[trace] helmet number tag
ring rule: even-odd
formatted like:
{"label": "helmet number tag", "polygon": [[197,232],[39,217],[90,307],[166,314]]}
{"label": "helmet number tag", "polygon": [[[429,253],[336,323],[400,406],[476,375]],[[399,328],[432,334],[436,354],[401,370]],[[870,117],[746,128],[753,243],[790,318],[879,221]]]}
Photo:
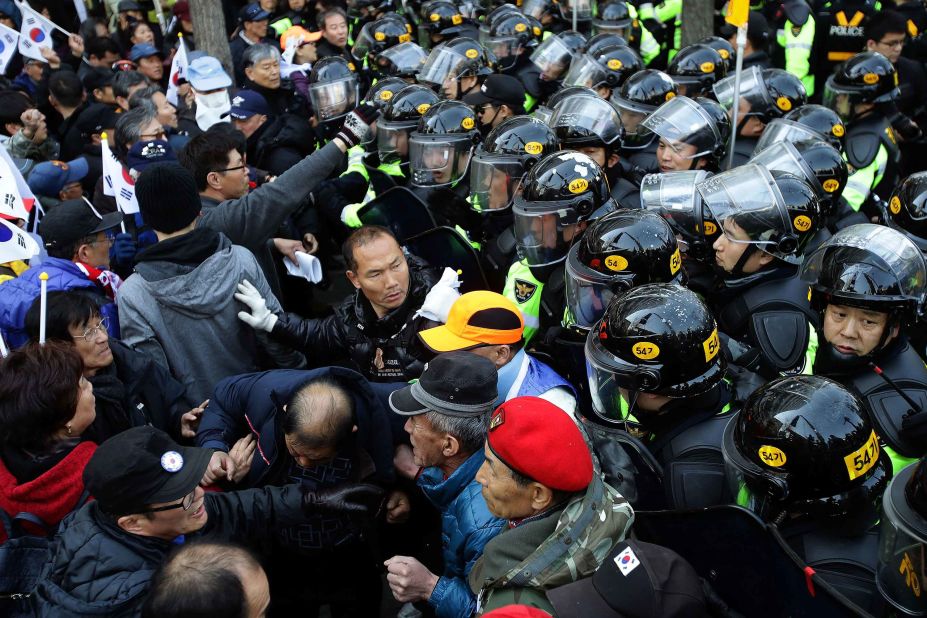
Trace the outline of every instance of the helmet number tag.
{"label": "helmet number tag", "polygon": [[877,436],[873,430],[870,436],[866,443],[859,449],[844,457],[850,480],[854,480],[867,473],[875,464],[878,461],[880,449]]}
{"label": "helmet number tag", "polygon": [[710,361],[718,354],[720,347],[719,339],[717,329],[714,329],[711,334],[703,343],[703,348],[706,362]]}
{"label": "helmet number tag", "polygon": [[778,468],[786,464],[787,459],[785,453],[777,447],[769,445],[764,445],[759,448],[758,453],[761,460],[765,465]]}
{"label": "helmet number tag", "polygon": [[577,178],[569,183],[568,188],[569,191],[574,194],[578,194],[584,192],[588,187],[588,181],[583,178]]}
{"label": "helmet number tag", "polygon": [[644,342],[635,344],[632,348],[632,354],[636,357],[642,360],[649,360],[657,358],[661,352],[659,348],[655,343]]}
{"label": "helmet number tag", "polygon": [[900,200],[897,196],[893,196],[890,201],[889,205],[889,209],[891,213],[896,215],[900,213],[901,209],[901,205]]}
{"label": "helmet number tag", "polygon": [[675,275],[680,269],[682,264],[680,250],[677,248],[670,258],[670,271],[671,275]]}

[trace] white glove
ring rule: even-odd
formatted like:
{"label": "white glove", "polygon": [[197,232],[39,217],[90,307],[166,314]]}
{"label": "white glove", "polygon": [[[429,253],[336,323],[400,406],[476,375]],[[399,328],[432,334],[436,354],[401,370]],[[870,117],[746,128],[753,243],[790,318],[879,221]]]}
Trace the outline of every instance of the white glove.
{"label": "white glove", "polygon": [[237,314],[238,318],[256,330],[262,330],[267,332],[271,332],[278,319],[276,315],[267,308],[266,302],[259,291],[246,279],[237,285],[239,292],[234,294],[234,298],[249,307],[251,313],[242,311]]}
{"label": "white glove", "polygon": [[460,283],[457,272],[450,268],[445,268],[441,278],[428,292],[421,308],[416,312],[416,316],[423,316],[430,320],[446,323],[451,306],[460,296],[458,290]]}

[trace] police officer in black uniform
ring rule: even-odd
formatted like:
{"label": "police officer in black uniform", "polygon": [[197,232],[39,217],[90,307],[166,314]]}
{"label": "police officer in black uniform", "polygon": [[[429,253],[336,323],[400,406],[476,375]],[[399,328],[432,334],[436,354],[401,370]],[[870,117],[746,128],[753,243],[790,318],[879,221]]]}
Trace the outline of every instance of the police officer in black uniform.
{"label": "police officer in black uniform", "polygon": [[814,373],[832,378],[857,392],[871,409],[872,420],[896,471],[927,453],[927,433],[924,429],[927,418],[927,369],[904,333],[921,317],[927,290],[927,263],[919,249],[899,231],[873,224],[860,224],[840,231],[821,247],[807,256],[800,274],[809,285],[812,308],[820,313],[820,326],[807,354]]}
{"label": "police officer in black uniform", "polygon": [[659,463],[663,478],[662,487],[647,486],[650,476],[638,476],[639,508],[697,508],[730,502],[721,449],[723,431],[730,418],[732,392],[724,377],[726,362],[722,353],[716,323],[708,309],[694,292],[673,284],[649,284],[635,288],[612,300],[604,317],[589,333],[586,343],[586,354],[590,367],[588,375],[595,421],[625,428],[642,442]]}
{"label": "police officer in black uniform", "polygon": [[677,85],[679,94],[694,98],[698,96],[711,94],[713,84],[727,76],[726,64],[718,51],[713,48],[703,44],[692,44],[679,51],[667,68],[667,72]]}
{"label": "police officer in black uniform", "polygon": [[542,34],[539,27],[532,24],[527,17],[516,11],[504,13],[490,20],[484,46],[497,57],[497,67],[500,72],[517,78],[525,88],[526,96],[524,107],[529,112],[536,106],[542,95],[539,69],[530,59],[530,54],[537,46]]}
{"label": "police officer in black uniform", "polygon": [[656,156],[660,173],[705,169],[712,171],[717,171],[719,160],[724,152],[724,143],[718,125],[704,107],[688,97],[678,96],[664,104],[643,121],[639,130],[645,134],[649,132],[657,136]]}
{"label": "police officer in black uniform", "polygon": [[678,88],[672,78],[665,73],[657,70],[649,69],[639,72],[627,79],[618,92],[612,94],[611,101],[619,110],[626,137],[622,141],[621,157],[642,171],[641,175],[659,171],[659,166],[656,160],[657,141],[653,133],[639,130],[643,121],[661,105],[677,96]]}
{"label": "police officer in black uniform", "polygon": [[608,99],[630,76],[644,68],[644,64],[638,53],[626,45],[621,44],[602,47],[584,54],[573,61],[570,68],[563,81],[564,87],[581,86],[593,89],[602,99]]}
{"label": "police officer in black uniform", "polygon": [[907,177],[897,186],[888,202],[882,204],[882,222],[886,225],[903,233],[927,255],[927,172],[918,172]]}
{"label": "police officer in black uniform", "polygon": [[879,501],[891,475],[891,463],[881,450],[864,404],[853,393],[829,379],[816,376],[792,376],[777,379],[756,391],[725,429],[722,447],[728,478],[736,503],[756,513],[763,520],[777,525],[788,544],[817,574],[865,611],[881,616],[881,600],[874,584],[877,559]]}

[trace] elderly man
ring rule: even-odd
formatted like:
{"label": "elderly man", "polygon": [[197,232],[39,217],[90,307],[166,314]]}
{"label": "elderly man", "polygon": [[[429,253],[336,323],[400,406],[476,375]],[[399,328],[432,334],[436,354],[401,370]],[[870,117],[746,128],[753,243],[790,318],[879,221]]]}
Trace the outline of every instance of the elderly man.
{"label": "elderly man", "polygon": [[138,615],[151,584],[151,578],[172,547],[198,535],[220,540],[258,541],[272,538],[279,527],[298,524],[309,514],[340,512],[362,516],[375,512],[383,491],[371,485],[356,485],[312,492],[296,485],[232,492],[206,492],[199,486],[212,456],[210,449],[180,446],[162,431],[147,426],[128,429],[100,445],[84,469],[83,478],[86,489],[95,499],[63,520],[36,591],[38,616],[95,615]]}
{"label": "elderly man", "polygon": [[262,95],[267,102],[273,115],[293,114],[308,125],[309,108],[307,100],[295,90],[294,83],[281,75],[281,54],[275,46],[267,44],[259,44],[251,47],[243,53],[242,64],[246,79],[243,83],[245,87]]}
{"label": "elderly man", "polygon": [[[185,100],[187,108],[181,115],[179,126],[193,135],[200,131],[206,131],[213,125],[222,121],[222,116],[228,112],[230,107],[230,98],[228,89],[232,84],[231,78],[224,70],[218,59],[210,56],[195,58],[189,65],[187,76],[191,91]],[[189,118],[192,111],[193,121]]]}
{"label": "elderly man", "polygon": [[487,542],[502,530],[504,522],[489,512],[474,476],[484,461],[483,449],[488,415],[493,406],[496,378],[495,367],[488,360],[461,351],[440,355],[430,362],[418,382],[390,394],[390,405],[393,411],[407,418],[404,427],[410,438],[413,450],[404,449],[397,452],[397,466],[410,472],[429,500],[442,512],[444,544],[444,572],[440,576],[431,572],[414,557],[395,556],[384,562],[388,570],[387,578],[395,598],[402,602],[427,601],[439,618],[468,618],[476,610],[476,598],[469,588],[466,579]]}
{"label": "elderly man", "polygon": [[242,283],[235,298],[250,307],[251,313],[240,312],[238,317],[256,329],[270,333],[272,338],[308,353],[312,362],[317,364],[349,360],[356,369],[370,380],[377,382],[406,381],[421,375],[426,352],[417,339],[416,332],[434,323],[419,312],[438,280],[435,271],[416,258],[406,256],[396,239],[388,229],[378,226],[364,226],[355,231],[344,243],[342,253],[348,268],[346,275],[357,290],[336,308],[334,314],[320,319],[305,319],[293,314],[276,314],[268,309],[260,293],[248,284]]}
{"label": "elderly man", "polygon": [[[386,410],[365,379],[354,371],[337,367],[310,371],[279,370],[235,376],[219,382],[197,434],[197,444],[226,454],[242,436],[252,436],[252,464],[242,483],[250,488],[294,482],[311,490],[364,482],[387,486],[394,482],[393,443]],[[285,615],[306,613],[309,608],[329,604],[352,615],[377,616],[381,598],[378,565],[371,559],[374,551],[361,528],[344,516],[311,516],[297,526],[278,529],[270,568],[275,575],[273,593],[276,609]],[[396,492],[388,502],[387,522],[404,518],[409,498]]]}
{"label": "elderly man", "polygon": [[480,600],[478,610],[483,612],[514,603],[533,606],[555,614],[545,591],[592,575],[615,544],[624,539],[634,519],[630,503],[601,479],[581,431],[573,421],[553,404],[536,397],[519,397],[502,404],[491,416],[485,450],[485,461],[476,476],[490,512],[509,521],[504,532],[490,541],[469,575],[470,587]]}
{"label": "elderly man", "polygon": [[274,176],[280,176],[293,167],[305,156],[311,152],[314,142],[314,135],[307,121],[292,114],[276,115],[262,95],[255,91],[245,89],[237,92],[233,99],[229,115],[233,125],[244,134],[247,140],[247,158],[249,165],[269,173]]}
{"label": "elderly man", "polygon": [[229,44],[233,66],[235,71],[236,82],[240,84],[244,82],[245,76],[242,64],[242,57],[246,50],[256,44],[273,42],[267,36],[270,14],[262,8],[259,3],[251,3],[240,9],[238,17],[239,25],[237,33]]}

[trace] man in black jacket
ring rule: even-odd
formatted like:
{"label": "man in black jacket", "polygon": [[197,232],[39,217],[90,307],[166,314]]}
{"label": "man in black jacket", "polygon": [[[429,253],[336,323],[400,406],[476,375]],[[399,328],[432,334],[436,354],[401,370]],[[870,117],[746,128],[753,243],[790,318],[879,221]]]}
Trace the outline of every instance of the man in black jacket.
{"label": "man in black jacket", "polygon": [[85,488],[97,499],[68,516],[62,523],[35,593],[37,616],[87,615],[138,616],[153,574],[173,546],[196,536],[253,543],[273,536],[280,526],[297,524],[311,513],[340,512],[361,516],[375,512],[383,491],[367,484],[310,492],[296,485],[226,493],[206,492],[199,486],[212,456],[212,450],[179,446],[164,433],[151,427],[137,427],[122,433],[100,445],[83,472]]}
{"label": "man in black jacket", "polygon": [[374,382],[407,381],[420,376],[429,355],[418,340],[415,333],[436,323],[418,312],[438,280],[437,273],[416,258],[407,258],[394,236],[386,228],[368,225],[358,229],[345,241],[342,251],[348,268],[346,275],[357,290],[336,308],[334,314],[320,319],[305,319],[294,314],[276,315],[269,310],[259,292],[247,282],[240,283],[235,298],[248,306],[252,312],[239,312],[238,317],[252,327],[271,333],[271,338],[306,352],[310,362],[317,365],[348,359],[358,371]]}
{"label": "man in black jacket", "polygon": [[247,160],[250,166],[266,171],[274,176],[278,176],[297,164],[301,159],[312,151],[314,136],[307,121],[292,114],[275,115],[264,97],[256,91],[246,89],[238,91],[232,100],[229,115],[233,125],[244,134],[247,140]]}

